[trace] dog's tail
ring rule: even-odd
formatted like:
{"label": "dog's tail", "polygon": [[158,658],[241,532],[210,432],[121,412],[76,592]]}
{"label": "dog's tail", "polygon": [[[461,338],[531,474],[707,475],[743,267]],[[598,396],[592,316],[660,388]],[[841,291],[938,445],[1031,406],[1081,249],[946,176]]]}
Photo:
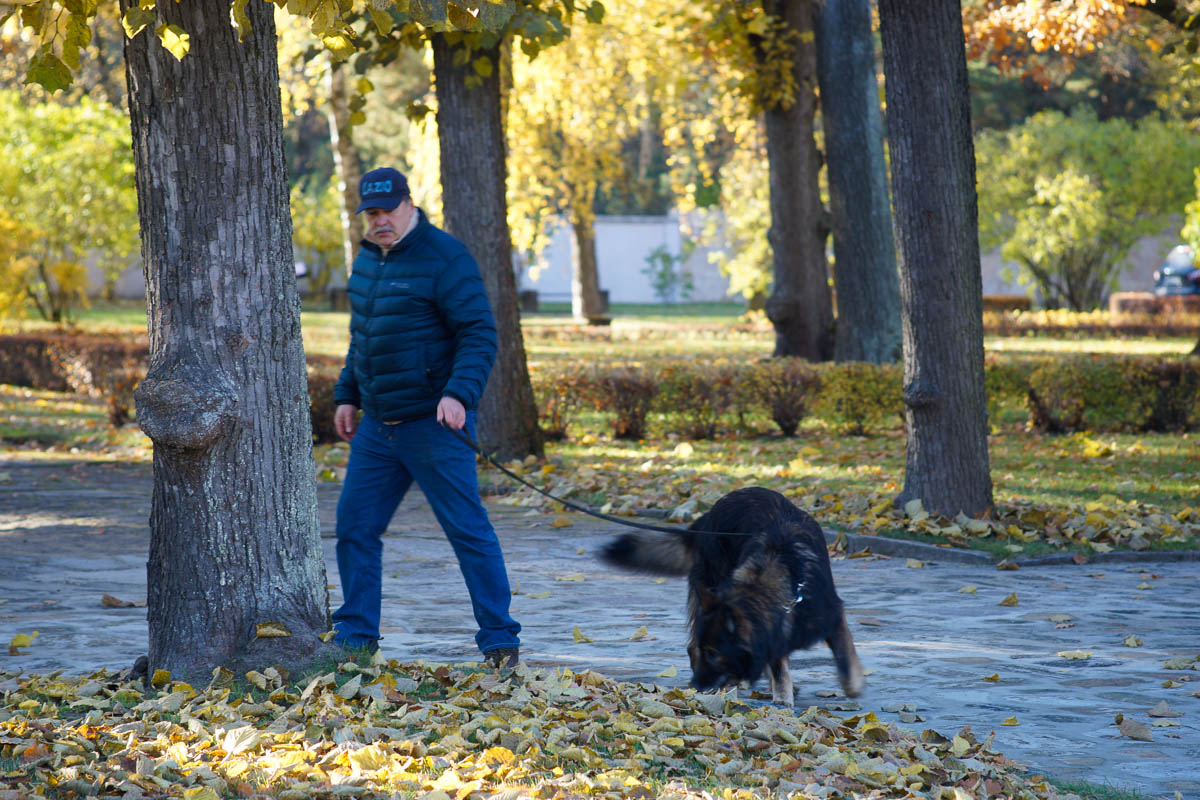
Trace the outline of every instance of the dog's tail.
{"label": "dog's tail", "polygon": [[607,543],[599,552],[600,559],[609,565],[631,571],[673,576],[684,576],[689,573],[695,558],[695,549],[684,535],[665,533],[637,532],[624,534]]}

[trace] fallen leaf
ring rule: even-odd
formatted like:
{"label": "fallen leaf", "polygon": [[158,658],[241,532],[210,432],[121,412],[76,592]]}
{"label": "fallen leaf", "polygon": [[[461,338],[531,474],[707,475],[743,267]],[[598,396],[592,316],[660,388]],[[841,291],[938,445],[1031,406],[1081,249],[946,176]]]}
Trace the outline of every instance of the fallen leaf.
{"label": "fallen leaf", "polygon": [[1162,718],[1173,717],[1181,717],[1184,713],[1172,710],[1169,706],[1166,700],[1163,700],[1149,711],[1148,715],[1152,717],[1158,717]]}
{"label": "fallen leaf", "polygon": [[997,570],[1009,571],[1020,570],[1020,565],[1014,562],[1009,559],[1005,558],[995,566]]}
{"label": "fallen leaf", "polygon": [[586,580],[585,573],[577,572],[556,576],[555,575],[554,580],[559,581],[578,582],[582,582]]}
{"label": "fallen leaf", "polygon": [[973,585],[965,585],[957,590],[958,593],[964,593],[977,594],[977,586]]}
{"label": "fallen leaf", "polygon": [[1018,598],[1017,593],[1013,592],[1006,597],[998,604],[1001,606],[1012,607],[1018,605]]}
{"label": "fallen leaf", "polygon": [[163,669],[156,669],[151,678],[151,685],[156,688],[159,688],[171,682],[171,675],[170,671]]}
{"label": "fallen leaf", "polygon": [[1012,716],[1004,719],[1002,723],[1001,722],[1002,726],[1017,726],[1020,724],[1016,716]]}
{"label": "fallen leaf", "polygon": [[524,596],[532,599],[542,599],[550,597],[553,593],[549,591],[543,591],[539,592],[529,593]]}
{"label": "fallen leaf", "polygon": [[1200,662],[1200,656],[1195,657],[1178,657],[1166,660],[1163,665],[1164,669],[1175,670],[1180,670],[1189,669],[1193,663]]}
{"label": "fallen leaf", "polygon": [[572,631],[573,637],[575,643],[587,643],[594,642],[594,639],[583,634],[581,630],[578,626],[575,626]]}
{"label": "fallen leaf", "polygon": [[550,524],[554,528],[564,528],[573,526],[573,521],[565,515],[559,515],[554,518]]}
{"label": "fallen leaf", "polygon": [[134,607],[136,603],[121,600],[109,594],[106,593],[102,595],[101,602],[102,606],[113,608],[125,608]]}
{"label": "fallen leaf", "polygon": [[1144,723],[1125,717],[1121,714],[1117,714],[1115,720],[1122,735],[1135,740],[1149,742],[1154,740],[1148,727]]}
{"label": "fallen leaf", "polygon": [[1130,634],[1123,640],[1123,644],[1127,647],[1139,647],[1143,645],[1143,641],[1139,637],[1134,634]]}
{"label": "fallen leaf", "polygon": [[998,673],[983,677],[982,680],[989,682],[998,683],[1000,679]]}
{"label": "fallen leaf", "polygon": [[925,567],[925,562],[919,560],[914,558],[906,558],[906,568],[917,569]]}
{"label": "fallen leaf", "polygon": [[1065,651],[1060,651],[1056,654],[1064,659],[1075,660],[1082,660],[1089,659],[1092,654],[1090,651],[1074,650],[1069,650]]}
{"label": "fallen leaf", "polygon": [[1049,622],[1060,623],[1064,623],[1073,621],[1073,617],[1069,614],[1052,614],[1048,618]]}
{"label": "fallen leaf", "polygon": [[278,622],[265,622],[256,625],[256,638],[276,638],[291,637],[290,633],[284,625]]}
{"label": "fallen leaf", "polygon": [[21,655],[19,648],[31,646],[33,642],[39,635],[39,631],[35,631],[31,634],[16,634],[11,640],[8,647],[8,651],[11,656]]}
{"label": "fallen leaf", "polygon": [[675,677],[678,673],[676,667],[670,666],[665,670],[657,674],[657,677],[666,678],[671,678]]}
{"label": "fallen leaf", "polygon": [[638,641],[647,637],[648,633],[647,627],[643,625],[636,630],[629,638],[630,641]]}

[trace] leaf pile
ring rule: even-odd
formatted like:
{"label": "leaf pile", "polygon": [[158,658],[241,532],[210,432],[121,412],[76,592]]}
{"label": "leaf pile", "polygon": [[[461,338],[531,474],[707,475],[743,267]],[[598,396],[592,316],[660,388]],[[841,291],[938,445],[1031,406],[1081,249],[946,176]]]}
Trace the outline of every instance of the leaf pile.
{"label": "leaf pile", "polygon": [[[669,520],[687,522],[703,513],[721,496],[741,486],[757,484],[783,492],[822,524],[834,525],[858,534],[881,535],[896,531],[939,537],[953,546],[969,547],[973,541],[990,538],[1005,543],[1013,553],[1036,541],[1063,550],[1074,548],[1092,552],[1110,552],[1117,549],[1144,550],[1153,546],[1200,542],[1200,506],[1186,506],[1173,514],[1149,504],[1108,494],[1086,503],[1037,504],[1018,498],[998,499],[989,518],[972,519],[960,514],[952,520],[930,512],[917,499],[900,508],[892,504],[899,485],[889,481],[877,481],[878,491],[866,492],[815,490],[805,475],[810,467],[803,452],[785,467],[748,463],[736,469],[731,464],[690,462],[686,468],[678,462],[692,457],[691,445],[685,442],[636,464],[614,459],[603,461],[558,459],[544,465],[532,457],[505,466],[551,494],[576,503],[590,504],[604,513],[630,516],[647,510],[664,512]],[[484,470],[492,484],[516,487],[500,503],[559,512],[563,506],[530,489],[517,485],[491,467]]]}
{"label": "leaf pile", "polygon": [[480,670],[473,665],[402,664],[377,657],[369,666],[348,663],[301,686],[288,685],[279,670],[247,673],[246,680],[261,691],[233,695],[227,673],[202,692],[161,675],[156,692],[103,671],[84,678],[0,674],[0,799],[34,796],[165,797],[205,800],[226,796],[270,796],[284,800],[400,793],[437,800],[497,797],[570,797],[643,798],[664,795],[731,800],[776,796],[816,798],[999,796],[1046,799],[1062,795],[1039,777],[1029,778],[965,729],[950,739],[928,729],[916,737],[865,713],[844,719],[814,706],[803,712],[741,705],[723,695],[613,681],[594,672],[548,672],[521,666],[506,674]]}

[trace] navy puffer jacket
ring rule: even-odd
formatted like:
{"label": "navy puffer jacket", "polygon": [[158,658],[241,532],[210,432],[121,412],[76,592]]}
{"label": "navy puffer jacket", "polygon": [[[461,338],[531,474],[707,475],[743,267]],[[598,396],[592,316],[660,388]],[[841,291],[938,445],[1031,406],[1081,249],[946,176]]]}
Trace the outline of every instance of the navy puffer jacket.
{"label": "navy puffer jacket", "polygon": [[386,253],[374,243],[363,241],[347,286],[351,310],[350,329],[351,339],[345,365],[333,393],[336,405],[351,404],[385,423],[433,416],[442,396],[453,396],[469,410],[477,407],[498,348],[496,327],[476,261],[461,242],[429,223],[420,209],[417,227]]}

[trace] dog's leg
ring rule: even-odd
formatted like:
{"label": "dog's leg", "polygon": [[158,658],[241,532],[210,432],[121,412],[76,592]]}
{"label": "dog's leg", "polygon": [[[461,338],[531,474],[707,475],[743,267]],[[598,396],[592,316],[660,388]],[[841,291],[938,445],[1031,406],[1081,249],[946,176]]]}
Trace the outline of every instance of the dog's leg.
{"label": "dog's leg", "polygon": [[789,656],[785,654],[776,662],[771,664],[768,669],[773,703],[789,707],[793,706],[794,702],[793,695],[793,684],[790,676],[789,661]]}
{"label": "dog's leg", "polygon": [[865,687],[865,682],[852,637],[845,618],[843,614],[834,632],[826,641],[833,653],[838,671],[839,680],[845,694],[850,697],[855,697],[861,694]]}

